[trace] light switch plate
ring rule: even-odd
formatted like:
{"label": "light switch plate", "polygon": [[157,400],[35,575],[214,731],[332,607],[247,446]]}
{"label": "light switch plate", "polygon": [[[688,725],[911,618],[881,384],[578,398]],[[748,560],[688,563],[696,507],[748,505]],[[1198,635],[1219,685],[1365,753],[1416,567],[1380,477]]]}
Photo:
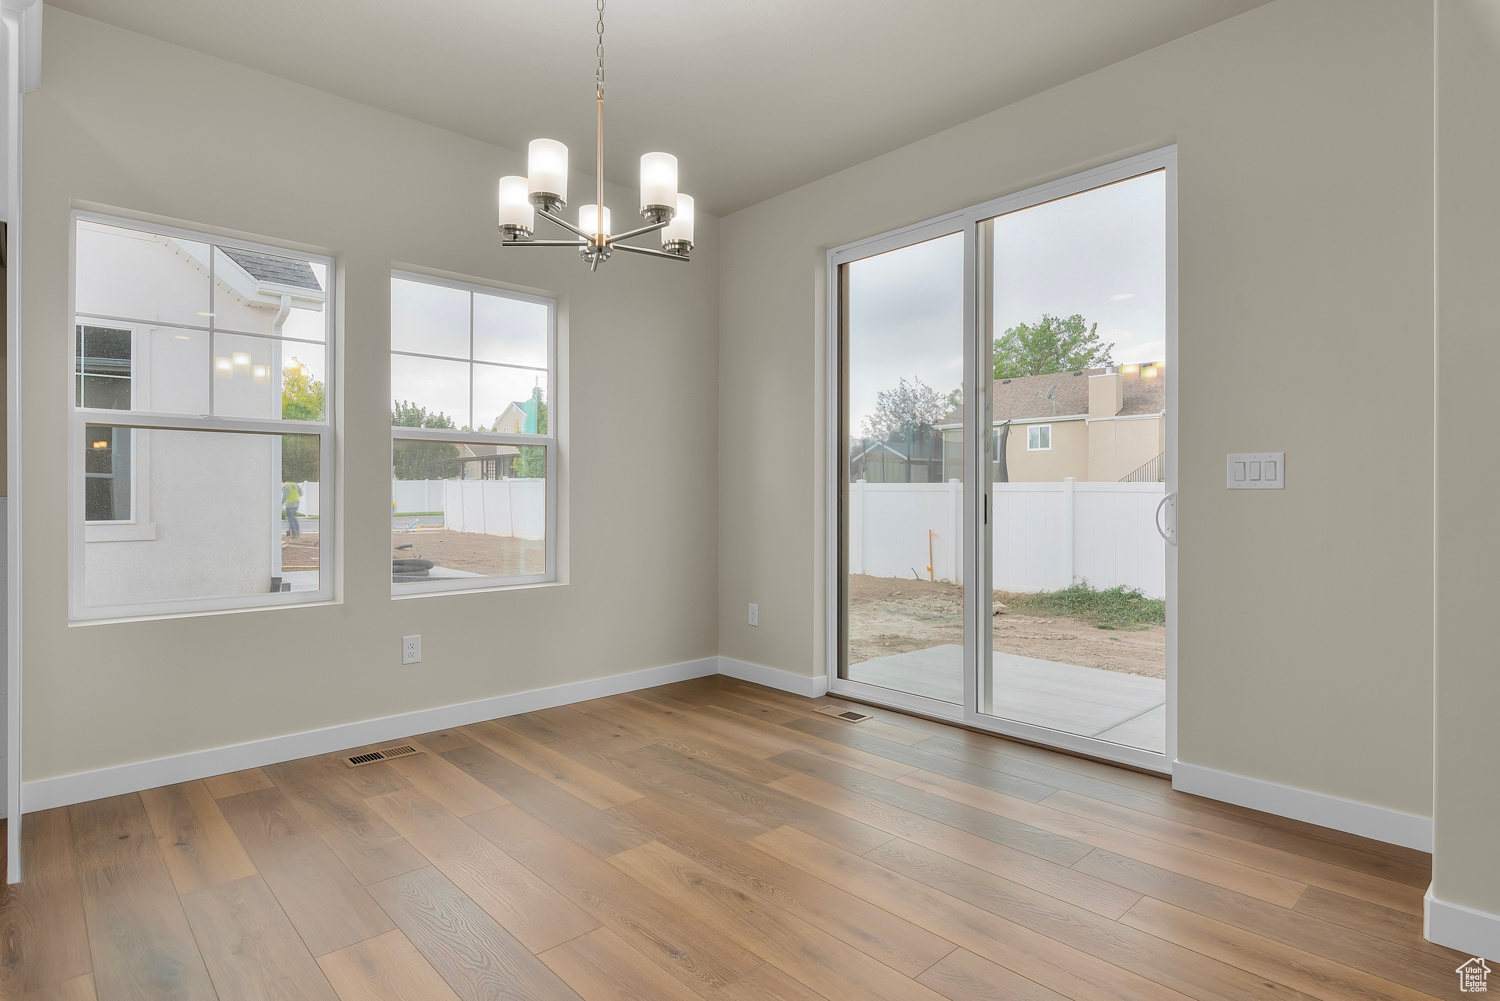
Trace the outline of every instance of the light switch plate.
{"label": "light switch plate", "polygon": [[1227,488],[1232,490],[1245,489],[1285,489],[1285,452],[1264,452],[1260,453],[1230,453],[1227,457]]}

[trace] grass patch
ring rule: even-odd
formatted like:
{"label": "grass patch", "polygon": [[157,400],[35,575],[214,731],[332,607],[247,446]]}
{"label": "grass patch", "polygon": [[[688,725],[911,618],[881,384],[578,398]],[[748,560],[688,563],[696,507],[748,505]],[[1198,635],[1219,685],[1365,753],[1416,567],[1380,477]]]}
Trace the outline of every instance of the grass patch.
{"label": "grass patch", "polygon": [[1101,629],[1135,630],[1165,624],[1165,600],[1147,597],[1139,589],[1120,586],[1100,591],[1082,581],[1070,587],[1056,591],[1025,594],[1008,594],[1002,599],[1010,609],[1041,615],[1070,617],[1089,623]]}

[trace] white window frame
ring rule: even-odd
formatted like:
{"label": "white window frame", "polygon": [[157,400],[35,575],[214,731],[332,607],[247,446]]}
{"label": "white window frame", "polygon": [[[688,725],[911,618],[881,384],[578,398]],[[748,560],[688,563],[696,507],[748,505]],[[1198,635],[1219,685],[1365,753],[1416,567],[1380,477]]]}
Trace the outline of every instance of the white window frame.
{"label": "white window frame", "polygon": [[[330,601],[334,599],[336,499],[335,469],[337,396],[336,264],[333,258],[273,244],[259,243],[89,211],[73,210],[69,221],[69,354],[67,398],[69,411],[68,482],[69,620],[81,623],[187,614],[203,614]],[[150,513],[149,453],[150,441],[137,441],[132,455],[132,474],[135,478],[133,517],[131,523],[85,523],[83,433],[88,424],[151,430],[311,435],[319,438],[319,586],[316,590],[168,600],[110,605],[85,602],[85,546],[100,542],[152,541],[157,535]],[[324,291],[325,417],[321,422],[161,413],[135,407],[145,406],[138,395],[136,356],[145,332],[161,326],[209,333],[209,359],[213,358],[214,333],[237,334],[232,328],[218,328],[210,316],[200,325],[76,312],[76,262],[78,223],[89,222],[177,239],[324,264],[327,277]],[[132,410],[83,408],[76,405],[76,329],[80,323],[132,328]],[[204,373],[212,401],[213,370]],[[215,291],[212,257],[210,253],[209,289]],[[279,338],[285,342],[302,343],[299,338]]]}
{"label": "white window frame", "polygon": [[[1052,424],[1027,425],[1027,451],[1050,451],[1052,447]],[[1033,434],[1040,441],[1042,431],[1046,431],[1046,445],[1039,444],[1033,445]]]}
{"label": "white window frame", "polygon": [[[537,435],[392,426],[392,449],[397,440],[416,440],[471,444],[501,444],[545,446],[547,456],[545,494],[545,573],[537,574],[438,579],[423,581],[390,582],[393,599],[484,590],[498,590],[557,581],[558,500],[559,430],[564,416],[558,403],[562,396],[559,384],[557,338],[557,300],[476,280],[456,280],[413,271],[391,270],[391,279],[415,282],[477,294],[502,297],[544,305],[547,309],[548,433]],[[390,355],[467,362],[469,369],[469,426],[473,428],[473,366],[487,363],[474,361],[474,307],[470,299],[470,334],[468,358],[391,349]]]}

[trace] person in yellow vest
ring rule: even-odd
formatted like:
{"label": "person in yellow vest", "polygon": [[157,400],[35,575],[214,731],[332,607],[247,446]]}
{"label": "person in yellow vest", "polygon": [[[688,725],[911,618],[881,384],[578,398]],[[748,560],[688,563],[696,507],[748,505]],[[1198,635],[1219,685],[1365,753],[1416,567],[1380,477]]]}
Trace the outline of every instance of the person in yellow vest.
{"label": "person in yellow vest", "polygon": [[285,480],[282,489],[282,501],[288,528],[286,535],[290,538],[300,538],[300,529],[297,519],[297,514],[300,502],[300,491],[297,484]]}

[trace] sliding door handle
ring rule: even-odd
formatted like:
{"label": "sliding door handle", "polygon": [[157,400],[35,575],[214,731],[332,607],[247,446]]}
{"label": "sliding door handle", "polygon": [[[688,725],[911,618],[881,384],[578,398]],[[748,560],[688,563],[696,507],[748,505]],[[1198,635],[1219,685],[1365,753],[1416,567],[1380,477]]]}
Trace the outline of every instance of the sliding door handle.
{"label": "sliding door handle", "polygon": [[[1171,492],[1164,495],[1155,512],[1154,520],[1157,531],[1168,544],[1177,546],[1176,492]],[[1162,517],[1163,508],[1168,508],[1169,504],[1165,528]]]}

